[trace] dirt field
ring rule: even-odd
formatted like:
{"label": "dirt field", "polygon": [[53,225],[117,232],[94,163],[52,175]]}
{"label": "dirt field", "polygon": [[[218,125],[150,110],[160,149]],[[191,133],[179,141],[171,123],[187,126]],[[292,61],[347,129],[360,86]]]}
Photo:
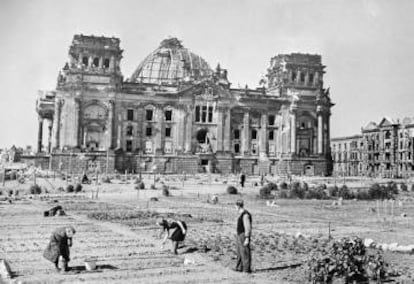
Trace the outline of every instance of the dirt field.
{"label": "dirt field", "polygon": [[[305,260],[311,250],[328,239],[329,229],[334,238],[354,235],[364,238],[371,238],[378,242],[395,243],[405,245],[414,244],[414,204],[410,193],[400,197],[405,199],[401,207],[396,205],[391,216],[391,207],[380,207],[380,212],[371,212],[370,208],[377,208],[376,201],[344,201],[343,206],[332,206],[332,200],[323,201],[313,200],[276,200],[276,206],[266,206],[266,201],[257,199],[258,188],[252,185],[257,181],[249,178],[247,187],[237,195],[228,195],[224,192],[228,184],[236,184],[236,177],[218,177],[196,176],[188,177],[183,186],[181,177],[162,177],[156,184],[159,189],[162,182],[175,189],[170,190],[171,197],[163,197],[160,190],[135,190],[133,181],[114,181],[110,184],[85,185],[82,194],[69,194],[58,192],[57,187],[66,185],[66,181],[38,178],[38,182],[50,192],[36,197],[24,194],[30,184],[19,185],[9,181],[5,186],[19,190],[20,199],[10,204],[6,201],[0,201],[0,257],[8,260],[16,276],[10,282],[19,283],[62,283],[71,282],[100,283],[289,283],[307,283]],[[244,198],[247,209],[252,213],[254,231],[252,243],[254,274],[248,275],[233,272],[231,268],[235,266],[234,230],[237,213],[233,204],[237,198]],[[71,253],[73,271],[63,275],[55,272],[52,264],[42,258],[43,251],[54,228],[69,224],[73,225],[77,231]],[[178,256],[171,254],[169,243],[163,250],[158,238],[159,230],[154,224],[158,216],[184,219],[189,227],[187,239]],[[385,252],[386,261],[403,274],[392,280],[396,283],[414,283],[414,256]],[[42,212],[57,204],[62,205],[68,216],[44,218]],[[97,259],[98,269],[92,272],[84,270],[84,260],[92,257]],[[219,204],[210,204],[205,201],[213,194],[218,194]],[[147,188],[153,181],[153,176],[147,176],[143,178]],[[151,197],[157,197],[159,201],[149,201]],[[98,199],[90,199],[98,192]],[[408,217],[400,217],[405,212]],[[305,237],[295,237],[299,233]]]}

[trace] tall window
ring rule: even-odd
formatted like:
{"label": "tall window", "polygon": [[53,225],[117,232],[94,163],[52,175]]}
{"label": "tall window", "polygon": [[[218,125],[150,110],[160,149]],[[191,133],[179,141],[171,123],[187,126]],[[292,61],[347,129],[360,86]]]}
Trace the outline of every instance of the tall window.
{"label": "tall window", "polygon": [[95,67],[99,67],[99,58],[97,57],[96,56],[93,60],[93,66]]}
{"label": "tall window", "polygon": [[269,115],[268,118],[268,122],[270,126],[273,126],[275,122],[275,116],[273,115]]}
{"label": "tall window", "polygon": [[165,118],[166,121],[171,121],[172,119],[172,110],[167,110],[164,112]]}
{"label": "tall window", "polygon": [[88,57],[84,56],[82,59],[82,64],[86,66],[88,66],[88,60],[89,62]]}
{"label": "tall window", "polygon": [[238,144],[234,144],[234,152],[236,153],[240,153],[240,145]]}
{"label": "tall window", "polygon": [[127,120],[129,121],[133,121],[134,119],[134,110],[132,109],[128,109],[127,112]]}
{"label": "tall window", "polygon": [[269,140],[274,140],[274,132],[272,129],[270,132],[269,130],[269,135],[268,136]]}
{"label": "tall window", "polygon": [[312,85],[314,84],[314,75],[315,74],[311,73],[309,75],[309,84]]}
{"label": "tall window", "polygon": [[300,80],[302,83],[305,82],[305,73],[301,72],[300,75]]}
{"label": "tall window", "polygon": [[195,121],[198,122],[206,123],[206,122],[210,123],[213,122],[213,110],[214,110],[212,106],[196,106],[195,111]]}
{"label": "tall window", "polygon": [[146,112],[146,120],[148,121],[152,121],[153,119],[153,110],[151,109],[147,109]]}
{"label": "tall window", "polygon": [[147,127],[146,130],[146,136],[148,137],[152,136],[152,128],[151,127]]}
{"label": "tall window", "polygon": [[251,139],[253,140],[257,139],[257,130],[256,129],[252,129],[251,133],[252,137]]}
{"label": "tall window", "polygon": [[234,132],[234,139],[240,139],[240,130],[239,129],[235,129]]}
{"label": "tall window", "polygon": [[132,125],[128,125],[126,129],[126,135],[131,136],[133,135],[133,126]]}
{"label": "tall window", "polygon": [[291,75],[291,81],[296,81],[297,75],[297,74],[294,70]]}
{"label": "tall window", "polygon": [[171,129],[172,128],[169,127],[165,128],[165,137],[171,137]]}
{"label": "tall window", "polygon": [[127,140],[126,143],[126,150],[127,152],[131,152],[132,150],[132,141],[131,140]]}
{"label": "tall window", "polygon": [[105,58],[103,63],[103,67],[105,68],[109,68],[110,64],[110,59],[109,58]]}

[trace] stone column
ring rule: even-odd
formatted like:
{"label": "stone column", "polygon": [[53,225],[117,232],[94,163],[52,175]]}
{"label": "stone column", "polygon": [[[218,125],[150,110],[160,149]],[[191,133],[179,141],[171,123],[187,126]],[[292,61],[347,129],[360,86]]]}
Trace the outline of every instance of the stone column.
{"label": "stone column", "polygon": [[296,117],[296,113],[293,111],[290,116],[291,120],[291,143],[290,147],[291,153],[295,154],[296,152]]}
{"label": "stone column", "polygon": [[319,105],[317,109],[318,127],[318,136],[317,140],[318,144],[318,154],[322,154],[323,152],[323,119],[322,115],[321,108]]}
{"label": "stone column", "polygon": [[163,142],[163,132],[162,134],[163,128],[163,112],[161,108],[157,107],[155,110],[155,114],[154,112],[156,124],[154,124],[154,134],[155,153],[158,154],[162,154],[163,152],[163,146],[162,148]]}
{"label": "stone column", "polygon": [[73,139],[73,146],[77,147],[78,145],[79,147],[79,131],[80,109],[80,103],[78,99],[76,99],[74,100],[75,108],[74,118]]}
{"label": "stone column", "polygon": [[219,152],[223,151],[223,142],[224,144],[223,138],[224,140],[223,136],[224,122],[225,124],[223,117],[223,111],[225,111],[221,108],[217,108],[217,133],[216,137],[217,145],[217,152]]}
{"label": "stone column", "polygon": [[53,121],[52,119],[48,119],[47,121],[48,125],[48,153],[51,153],[52,143],[52,131]]}
{"label": "stone column", "polygon": [[242,151],[243,155],[250,155],[250,116],[248,111],[244,113],[243,122],[242,142]]}
{"label": "stone column", "polygon": [[231,112],[230,108],[227,108],[224,113],[224,121],[223,119],[224,126],[223,145],[223,150],[227,152],[230,152],[231,150]]}
{"label": "stone column", "polygon": [[54,109],[53,124],[53,136],[52,147],[55,148],[59,148],[60,144],[60,131],[61,111],[61,100],[57,98],[56,97]]}
{"label": "stone column", "polygon": [[108,103],[108,114],[107,127],[107,131],[106,136],[107,134],[106,141],[106,146],[107,150],[111,149],[113,148],[112,141],[113,125],[114,105],[114,101],[110,100]]}
{"label": "stone column", "polygon": [[42,150],[42,145],[43,129],[43,116],[42,118],[40,114],[38,117],[38,138],[37,151],[39,154]]}
{"label": "stone column", "polygon": [[264,113],[261,115],[261,119],[260,126],[261,126],[259,140],[259,153],[260,157],[267,157],[267,133],[267,115],[268,114]]}
{"label": "stone column", "polygon": [[192,139],[192,135],[193,117],[193,111],[194,111],[192,107],[188,107],[187,109],[187,113],[185,117],[185,152],[187,153],[191,153]]}

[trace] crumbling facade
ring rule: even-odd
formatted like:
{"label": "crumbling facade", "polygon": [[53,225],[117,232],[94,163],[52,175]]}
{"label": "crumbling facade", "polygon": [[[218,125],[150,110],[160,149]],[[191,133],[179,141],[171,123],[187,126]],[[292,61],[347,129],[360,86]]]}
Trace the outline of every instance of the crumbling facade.
{"label": "crumbling facade", "polygon": [[[69,168],[77,171],[86,170],[152,171],[173,173],[209,171],[223,173],[233,172],[287,174],[328,175],[330,171],[330,112],[332,105],[328,89],[323,88],[324,66],[319,55],[300,54],[296,53],[279,55],[272,58],[266,78],[262,79],[259,88],[232,88],[227,76],[227,71],[219,66],[213,71],[204,59],[188,50],[175,38],[163,40],[158,48],[143,60],[129,79],[124,80],[120,68],[122,53],[119,39],[115,38],[75,35],[69,50],[69,60],[59,74],[56,91],[41,92],[37,101],[37,110],[39,117],[38,153],[48,153],[51,158],[50,167]],[[48,138],[47,144],[42,142],[44,125],[47,124]]]}
{"label": "crumbling facade", "polygon": [[379,123],[371,122],[366,126],[361,129],[361,135],[339,138],[332,138],[331,143],[332,155],[334,163],[334,175],[357,176],[365,176],[391,178],[405,178],[414,176],[414,119],[408,117],[401,120],[395,120],[385,117]]}

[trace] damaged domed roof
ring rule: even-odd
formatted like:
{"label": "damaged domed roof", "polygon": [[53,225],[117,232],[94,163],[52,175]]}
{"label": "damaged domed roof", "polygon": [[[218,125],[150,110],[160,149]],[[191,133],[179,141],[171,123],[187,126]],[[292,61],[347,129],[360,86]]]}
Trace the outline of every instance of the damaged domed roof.
{"label": "damaged domed roof", "polygon": [[193,53],[183,46],[181,42],[176,38],[170,38],[162,41],[159,47],[141,62],[131,77],[129,82],[137,82],[159,84],[175,84],[182,80],[199,80],[210,76],[213,72],[207,62],[198,55]]}

